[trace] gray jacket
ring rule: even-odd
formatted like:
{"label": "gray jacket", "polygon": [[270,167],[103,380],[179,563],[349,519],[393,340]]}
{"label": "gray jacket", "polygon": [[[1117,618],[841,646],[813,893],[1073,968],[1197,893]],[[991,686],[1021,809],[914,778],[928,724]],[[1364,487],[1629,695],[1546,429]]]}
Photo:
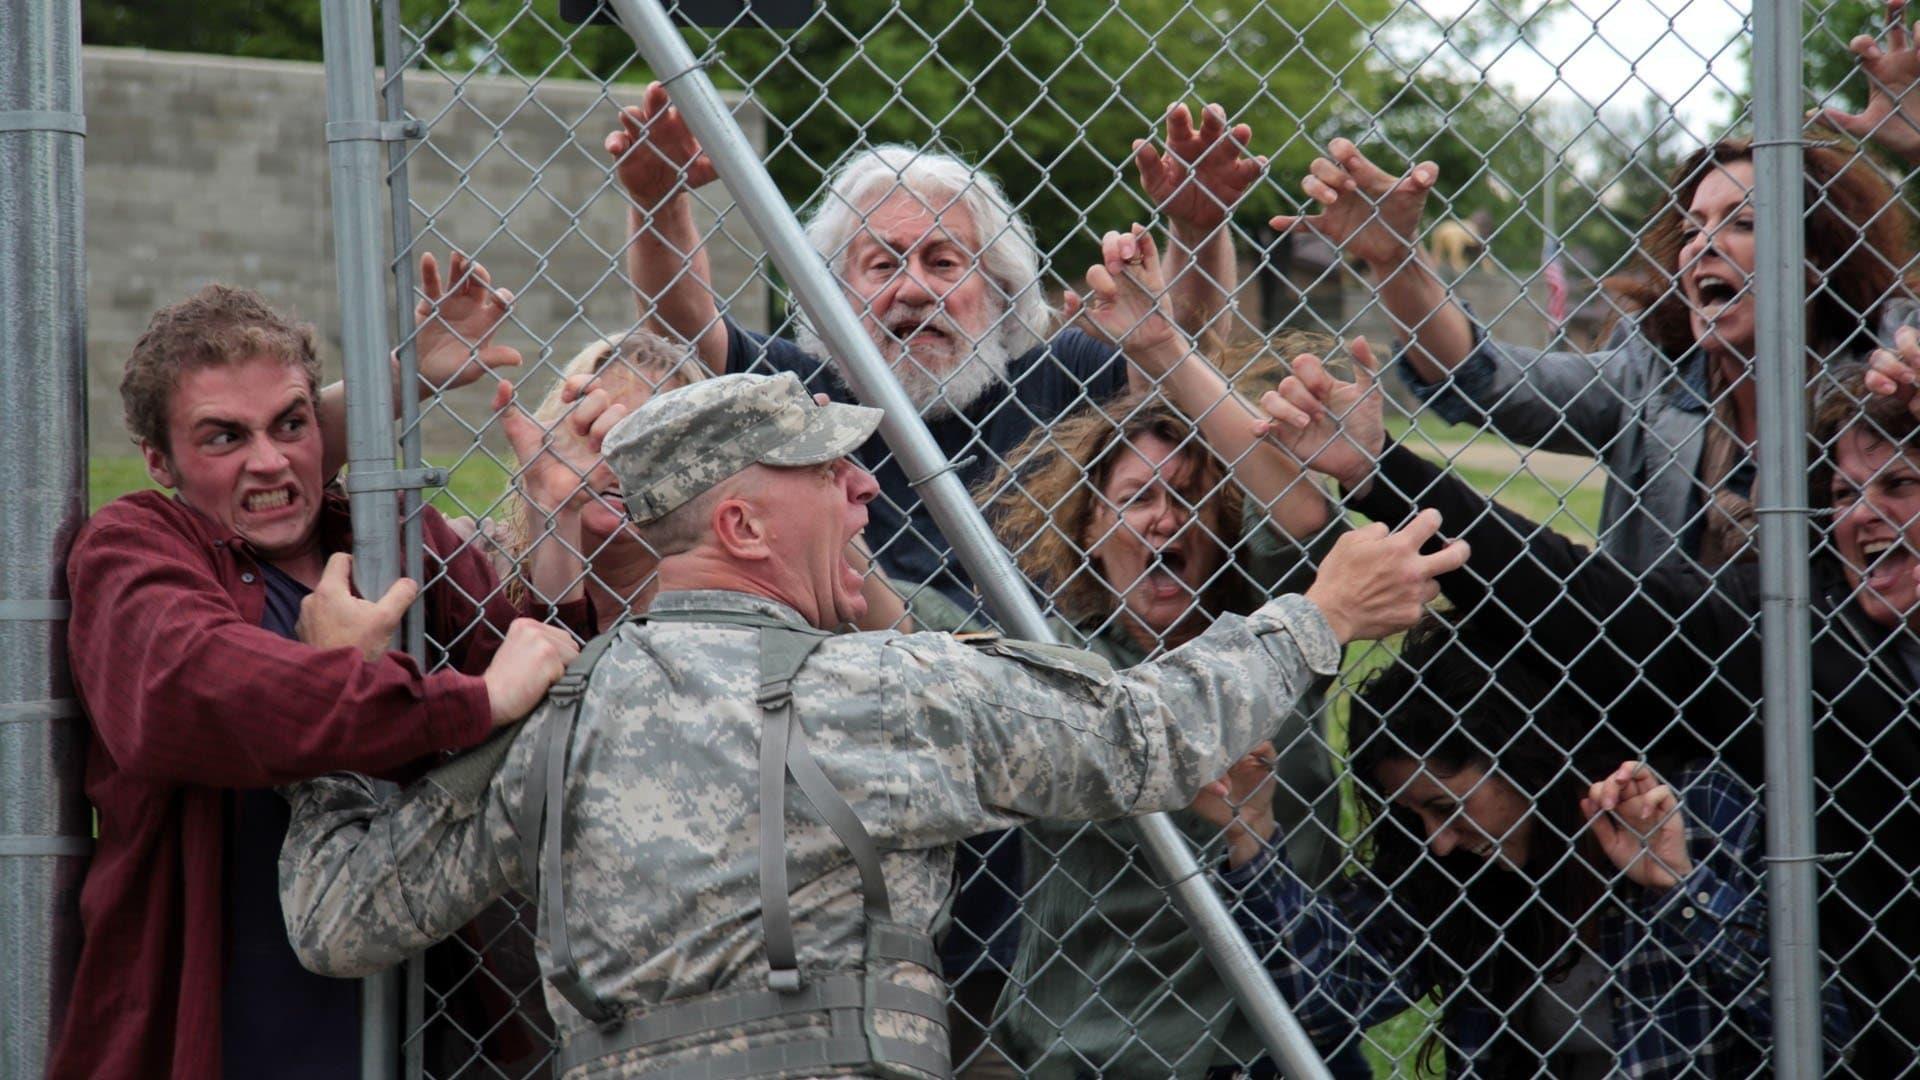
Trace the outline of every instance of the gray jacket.
{"label": "gray jacket", "polygon": [[[1478,347],[1445,381],[1423,383],[1403,354],[1396,364],[1412,393],[1448,422],[1483,425],[1519,445],[1596,458],[1604,464],[1608,477],[1599,530],[1600,546],[1629,570],[1639,571],[1681,554],[1690,557],[1698,551],[1698,520],[1706,495],[1698,481],[1706,429],[1712,417],[1704,356],[1696,350],[1676,364],[1633,325],[1622,322],[1608,347],[1592,353],[1541,350],[1488,338],[1476,320],[1473,329]],[[1889,343],[1900,325],[1920,325],[1920,303],[1902,298],[1880,305],[1877,340]]]}
{"label": "gray jacket", "polygon": [[[1226,616],[1189,645],[1124,673],[1079,651],[993,639],[972,645],[941,634],[850,633],[822,643],[793,682],[794,711],[818,763],[878,844],[897,921],[930,929],[943,913],[955,840],[1039,818],[1105,818],[1176,808],[1266,734],[1315,676],[1336,671],[1341,652],[1319,611],[1299,596],[1283,596],[1247,617]],[[719,622],[626,625],[600,662],[584,702],[566,768],[566,921],[579,969],[596,996],[624,1016],[656,1004],[766,987],[768,966],[759,918],[757,632]],[[497,895],[529,885],[516,826],[534,748],[554,711],[548,706],[515,731],[381,803],[361,777],[333,776],[287,788],[294,814],[281,857],[281,891],[292,944],[305,965],[329,975],[358,976],[387,966],[454,931]],[[848,852],[792,793],[786,830],[791,904],[803,970],[858,969],[863,927],[858,877]],[[787,1017],[586,1065],[574,1074],[615,1076],[697,1062],[728,1050],[826,1035],[826,1013],[801,1026]],[[653,609],[740,610],[805,625],[789,607],[734,592],[663,593]],[[919,1017],[881,1011],[885,1036],[945,1050],[945,1032]],[[896,964],[883,977],[921,992],[942,992],[932,973]],[[549,987],[547,999],[565,1039],[588,1023]]]}

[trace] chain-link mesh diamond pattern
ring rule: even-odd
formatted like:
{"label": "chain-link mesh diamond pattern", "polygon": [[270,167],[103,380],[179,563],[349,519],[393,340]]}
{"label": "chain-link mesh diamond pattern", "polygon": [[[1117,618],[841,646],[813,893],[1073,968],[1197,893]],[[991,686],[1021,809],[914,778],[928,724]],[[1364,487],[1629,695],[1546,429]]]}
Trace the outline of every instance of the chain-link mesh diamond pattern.
{"label": "chain-link mesh diamond pattern", "polygon": [[[686,34],[848,296],[1067,640],[1131,665],[1282,592],[1303,591],[1340,531],[1433,505],[1476,550],[1431,627],[1348,651],[1345,672],[1302,704],[1208,804],[1175,816],[1335,1072],[1657,1076],[1766,1074],[1771,1047],[1754,483],[1755,230],[1747,112],[1749,15],[1721,0],[1591,5],[1470,0],[974,1],[814,6],[797,29],[760,29],[750,11]],[[565,23],[549,2],[389,0],[385,7],[388,110],[423,130],[393,154],[395,304],[401,314],[406,462],[449,471],[432,509],[463,522],[521,611],[590,632],[650,596],[652,556],[619,525],[616,485],[593,448],[610,421],[659,390],[729,370],[797,370],[818,393],[845,394],[737,211],[618,28]],[[1920,61],[1875,8],[1849,1],[1806,8],[1806,103],[1876,148],[1812,125],[1805,157],[1811,484],[1817,539],[1812,651],[1826,1062],[1839,1075],[1900,1076],[1920,1039],[1912,850],[1920,763],[1910,712],[1920,660],[1911,630],[1920,458],[1909,458],[1913,227],[1903,179],[1920,139],[1895,100]],[[1222,1076],[1270,1067],[1123,822],[986,836],[962,852],[943,960],[954,989],[956,1067],[963,1075]],[[526,900],[510,898],[412,970],[405,1028],[409,1075],[543,1075],[550,1043]],[[877,440],[860,459],[881,480],[869,530],[871,623],[947,631],[992,625],[904,473]],[[479,269],[513,298],[498,328],[453,327],[447,300]],[[1899,346],[1875,381],[1842,366]],[[1385,452],[1369,440],[1368,410],[1384,412]],[[452,329],[471,349],[434,350]],[[423,632],[428,658],[454,643]]]}

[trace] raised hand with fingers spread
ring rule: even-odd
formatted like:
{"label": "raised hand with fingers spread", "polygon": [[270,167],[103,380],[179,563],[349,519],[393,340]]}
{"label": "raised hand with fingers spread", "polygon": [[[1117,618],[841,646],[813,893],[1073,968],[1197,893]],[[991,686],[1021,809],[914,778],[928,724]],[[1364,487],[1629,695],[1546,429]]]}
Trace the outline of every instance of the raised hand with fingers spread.
{"label": "raised hand with fingers spread", "polygon": [[519,553],[521,578],[544,600],[571,598],[584,584],[583,565],[624,528],[624,505],[619,502],[616,481],[600,453],[604,437],[630,410],[603,388],[590,389],[581,397],[581,386],[570,382],[563,389],[563,398],[572,404],[549,430],[519,409],[510,381],[500,380],[492,405],[517,461],[516,488],[524,502],[522,537],[530,545]]}
{"label": "raised hand with fingers spread", "polygon": [[1143,190],[1157,212],[1165,215],[1178,238],[1193,244],[1222,226],[1230,213],[1265,171],[1269,159],[1247,154],[1253,132],[1247,124],[1228,125],[1226,109],[1216,103],[1204,106],[1197,129],[1187,104],[1175,103],[1167,108],[1164,152],[1147,139],[1133,142],[1134,158]]}
{"label": "raised hand with fingers spread", "polygon": [[456,250],[450,253],[447,279],[444,285],[439,266],[431,252],[421,255],[421,296],[414,313],[419,326],[416,342],[421,392],[438,392],[467,385],[494,369],[521,365],[522,358],[517,349],[494,342],[495,334],[509,316],[514,298],[510,290],[492,286],[489,274],[483,265]]}
{"label": "raised hand with fingers spread", "polygon": [[629,240],[624,257],[640,323],[656,325],[694,344],[703,363],[713,370],[725,370],[728,336],[713,287],[709,255],[694,219],[690,192],[717,179],[717,172],[661,83],[653,81],[644,91],[640,105],[622,108],[619,128],[606,136],[602,145],[612,159],[616,176],[633,201],[627,212]]}
{"label": "raised hand with fingers spread", "polygon": [[1869,356],[1863,379],[1865,387],[1874,394],[1902,401],[1913,415],[1920,419],[1920,376],[1920,332],[1909,326],[1900,326],[1895,333],[1895,349],[1875,349]]}
{"label": "raised hand with fingers spread", "polygon": [[1133,142],[1134,159],[1145,198],[1157,213],[1164,215],[1169,230],[1164,272],[1171,296],[1168,305],[1179,325],[1196,340],[1212,331],[1230,335],[1232,327],[1215,325],[1233,303],[1240,284],[1238,263],[1230,231],[1225,227],[1233,210],[1265,172],[1267,158],[1248,154],[1253,132],[1247,124],[1230,124],[1226,110],[1215,102],[1203,107],[1197,127],[1189,106],[1175,101],[1167,107],[1162,146],[1146,138]]}
{"label": "raised hand with fingers spread", "polygon": [[1117,344],[1152,376],[1162,376],[1188,352],[1190,345],[1165,308],[1166,288],[1157,247],[1143,225],[1133,224],[1127,233],[1107,232],[1102,239],[1102,262],[1088,268],[1086,296],[1072,295],[1066,304],[1070,314],[1079,314],[1082,325],[1099,337]]}
{"label": "raised hand with fingers spread", "polygon": [[354,595],[351,577],[353,556],[338,551],[329,557],[318,585],[302,600],[294,632],[301,642],[320,649],[355,647],[368,661],[377,660],[393,647],[394,636],[419,590],[417,583],[405,576],[396,580],[378,601],[367,601]]}
{"label": "raised hand with fingers spread", "polygon": [[1420,163],[1403,176],[1393,176],[1372,163],[1351,141],[1338,137],[1329,144],[1327,156],[1314,159],[1302,184],[1303,191],[1321,205],[1320,212],[1309,216],[1279,215],[1271,219],[1271,227],[1283,234],[1301,226],[1309,229],[1346,254],[1367,264],[1375,274],[1389,274],[1415,256],[1415,240],[1428,193],[1439,178],[1439,167],[1431,161]]}
{"label": "raised hand with fingers spread", "polygon": [[1856,138],[1876,142],[1911,165],[1920,163],[1920,94],[1913,93],[1920,80],[1920,55],[1905,19],[1906,0],[1889,0],[1886,10],[1885,48],[1871,35],[1856,36],[1847,47],[1859,58],[1861,70],[1869,77],[1869,99],[1865,110],[1856,114],[1832,107],[1816,110],[1811,117]]}
{"label": "raised hand with fingers spread", "polygon": [[1685,822],[1675,793],[1642,762],[1626,760],[1610,775],[1592,784],[1580,805],[1598,844],[1610,861],[1632,881],[1657,892],[1669,889],[1687,876],[1693,865],[1688,851]]}
{"label": "raised hand with fingers spread", "polygon": [[1233,462],[1237,480],[1269,511],[1277,525],[1292,536],[1308,537],[1326,525],[1330,510],[1314,486],[1296,483],[1299,472],[1278,447],[1263,441],[1252,429],[1260,414],[1197,349],[1171,313],[1158,250],[1147,230],[1137,223],[1126,233],[1108,232],[1103,239],[1103,262],[1088,269],[1086,297],[1068,293],[1066,313],[1091,334],[1118,344],[1129,362],[1129,382],[1137,393],[1152,390],[1186,416],[1197,418],[1197,427],[1210,448],[1225,461]]}
{"label": "raised hand with fingers spread", "polygon": [[[503,379],[498,383],[492,405],[519,466],[517,488],[540,516],[593,507],[602,515],[620,516],[620,510],[597,498],[613,491],[618,484],[601,455],[601,446],[607,433],[631,411],[625,403],[615,402],[607,389],[593,388],[580,393],[580,385],[570,381],[563,389],[562,398],[572,404],[550,430],[519,409],[512,382]],[[607,524],[606,532],[618,526],[618,521]]]}
{"label": "raised hand with fingers spread", "polygon": [[1268,438],[1285,448],[1301,465],[1335,478],[1350,492],[1363,489],[1385,444],[1383,393],[1377,385],[1378,362],[1364,336],[1355,338],[1347,346],[1355,361],[1356,381],[1346,382],[1332,377],[1320,358],[1307,353],[1293,359],[1293,370],[1275,390],[1265,393],[1258,404],[1267,417],[1254,424],[1253,435]]}
{"label": "raised hand with fingers spread", "polygon": [[[419,399],[468,385],[494,369],[521,365],[522,357],[517,349],[494,342],[494,336],[509,314],[514,297],[510,290],[492,286],[485,267],[456,250],[449,255],[450,286],[443,284],[440,265],[431,253],[421,254],[421,298],[414,309],[418,328],[414,342],[419,373],[413,387],[401,387],[398,354],[390,359],[394,388],[394,415],[399,416],[402,395],[410,391]],[[334,382],[323,389],[316,404],[316,416],[324,442],[323,475],[331,479],[347,463],[345,382]]]}
{"label": "raised hand with fingers spread", "polygon": [[660,82],[649,83],[638,106],[626,106],[620,113],[621,128],[607,135],[602,145],[614,162],[619,181],[642,210],[653,210],[675,194],[700,187],[717,180],[717,172],[709,156],[703,150]]}

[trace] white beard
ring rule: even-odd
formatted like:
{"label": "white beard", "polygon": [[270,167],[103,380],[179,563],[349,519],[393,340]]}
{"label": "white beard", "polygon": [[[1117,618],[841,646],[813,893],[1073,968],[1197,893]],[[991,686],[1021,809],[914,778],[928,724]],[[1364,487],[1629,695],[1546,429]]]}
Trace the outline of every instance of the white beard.
{"label": "white beard", "polygon": [[[1005,311],[995,313],[991,329],[972,346],[961,360],[943,373],[932,370],[948,358],[928,356],[926,363],[917,360],[909,349],[882,329],[875,344],[913,405],[924,419],[935,420],[963,413],[996,383],[1005,381],[1012,357],[1009,341],[1016,325],[1000,317]],[[803,323],[796,329],[796,343],[809,354],[825,358],[845,382],[838,359],[831,356],[811,328]],[[947,345],[956,349],[967,348],[967,338],[942,315],[937,319],[948,335]]]}

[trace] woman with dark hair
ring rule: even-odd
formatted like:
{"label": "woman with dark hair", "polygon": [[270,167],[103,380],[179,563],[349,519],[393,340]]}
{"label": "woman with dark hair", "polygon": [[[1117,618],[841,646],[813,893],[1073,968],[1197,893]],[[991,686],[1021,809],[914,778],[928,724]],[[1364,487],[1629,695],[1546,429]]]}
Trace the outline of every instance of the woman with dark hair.
{"label": "woman with dark hair", "polygon": [[[1920,732],[1912,721],[1920,694],[1920,424],[1911,383],[1885,395],[1872,391],[1866,367],[1849,363],[1832,372],[1810,426],[1819,454],[1809,501],[1833,511],[1813,565],[1812,732],[1822,949],[1861,1022],[1845,1053],[1856,1076],[1912,1073],[1920,1032],[1920,823]],[[1754,619],[1762,598],[1757,564],[1742,563],[1714,576],[1671,565],[1637,575],[1500,506],[1401,446],[1387,446],[1379,398],[1367,377],[1351,384],[1330,377],[1312,358],[1300,358],[1279,389],[1262,398],[1270,435],[1348,490],[1350,506],[1378,522],[1394,523],[1419,510],[1435,509],[1471,548],[1467,567],[1440,580],[1447,598],[1476,620],[1502,620],[1565,671],[1565,684],[1604,712],[1607,728],[1633,746],[1708,747],[1750,785],[1765,781],[1765,753],[1759,714],[1764,660]]]}
{"label": "woman with dark hair", "polygon": [[[1635,571],[1676,556],[1713,569],[1744,552],[1752,528],[1750,447],[1756,435],[1754,384],[1749,374],[1755,347],[1753,160],[1748,140],[1725,139],[1692,153],[1671,175],[1671,195],[1651,213],[1627,270],[1603,283],[1618,318],[1604,349],[1590,353],[1536,349],[1492,339],[1428,266],[1415,244],[1426,196],[1438,177],[1437,165],[1423,162],[1398,178],[1378,168],[1348,140],[1335,139],[1302,182],[1322,210],[1311,217],[1276,217],[1274,228],[1309,227],[1370,269],[1379,301],[1412,338],[1398,365],[1414,394],[1448,422],[1485,425],[1517,443],[1602,459],[1610,475],[1599,530],[1602,549]],[[1920,311],[1902,276],[1914,255],[1913,221],[1878,168],[1853,147],[1809,143],[1804,147],[1809,366],[1862,358],[1877,344],[1893,345],[1895,328],[1920,321]]]}
{"label": "woman with dark hair", "polygon": [[[1194,810],[1230,832],[1226,886],[1237,894],[1236,919],[1315,1039],[1378,1023],[1437,995],[1440,1017],[1416,1064],[1424,1072],[1491,1077],[1750,1076],[1762,1068],[1770,1042],[1762,814],[1751,788],[1703,760],[1667,772],[1624,757],[1619,741],[1595,732],[1594,714],[1566,694],[1549,695],[1553,674],[1505,632],[1432,619],[1408,635],[1399,661],[1374,675],[1356,695],[1350,730],[1352,771],[1372,816],[1362,835],[1373,851],[1366,871],[1332,890],[1310,891],[1285,866],[1284,832],[1271,815],[1267,764],[1257,751],[1196,801]],[[1839,1046],[1850,1025],[1844,1005],[1832,995],[1823,1018],[1829,1039]]]}

